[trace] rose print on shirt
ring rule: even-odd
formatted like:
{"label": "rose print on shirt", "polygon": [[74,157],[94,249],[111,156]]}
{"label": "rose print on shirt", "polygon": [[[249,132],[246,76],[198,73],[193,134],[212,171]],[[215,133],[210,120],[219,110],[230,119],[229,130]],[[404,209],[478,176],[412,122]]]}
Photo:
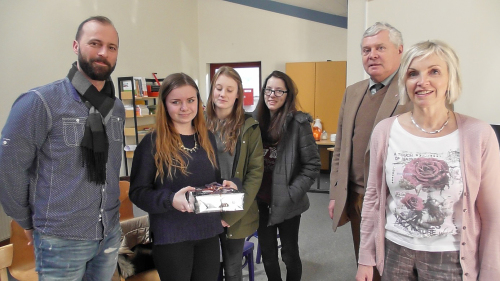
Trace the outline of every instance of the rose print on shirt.
{"label": "rose print on shirt", "polygon": [[442,190],[449,182],[449,169],[448,165],[445,161],[437,159],[431,158],[416,158],[406,165],[403,171],[403,178],[409,182],[410,186],[418,187],[419,185],[422,189],[426,190],[430,188],[437,190]]}
{"label": "rose print on shirt", "polygon": [[452,215],[453,202],[441,195],[445,187],[449,186],[450,176],[450,169],[448,165],[445,161],[434,158],[427,158],[419,157],[412,160],[404,166],[402,177],[399,185],[408,191],[400,195],[400,204],[395,213],[397,219],[396,223],[401,228],[412,233],[418,233],[423,236],[432,236],[438,233],[447,233],[448,231],[440,229],[444,222],[446,217]]}
{"label": "rose print on shirt", "polygon": [[414,194],[406,193],[405,197],[401,200],[401,203],[405,205],[407,208],[411,210],[422,211],[424,207],[423,201],[421,198]]}

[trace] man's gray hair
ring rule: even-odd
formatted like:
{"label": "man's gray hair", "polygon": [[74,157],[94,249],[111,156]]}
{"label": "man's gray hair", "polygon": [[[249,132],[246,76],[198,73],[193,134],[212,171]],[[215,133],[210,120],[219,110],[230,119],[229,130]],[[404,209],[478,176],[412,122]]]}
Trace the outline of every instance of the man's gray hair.
{"label": "man's gray hair", "polygon": [[376,22],[376,23],[368,28],[364,33],[362,39],[368,37],[377,35],[380,31],[387,30],[389,33],[389,38],[392,43],[397,47],[395,48],[399,48],[399,46],[403,45],[403,38],[401,32],[391,25],[387,23],[383,22]]}

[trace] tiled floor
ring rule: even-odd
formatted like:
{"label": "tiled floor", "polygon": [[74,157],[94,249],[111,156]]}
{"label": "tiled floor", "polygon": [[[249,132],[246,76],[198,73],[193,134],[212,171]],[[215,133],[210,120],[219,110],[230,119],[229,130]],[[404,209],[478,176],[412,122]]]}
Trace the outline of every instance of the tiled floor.
{"label": "tiled floor", "polygon": [[[328,193],[317,193],[309,192],[308,194],[311,204],[310,209],[302,215],[299,237],[299,243],[303,269],[302,280],[307,281],[335,281],[354,280],[356,272],[356,266],[352,242],[352,238],[349,224],[341,227],[334,233],[331,227],[332,224],[328,214],[328,209],[329,197]],[[263,281],[267,280],[262,263],[260,264],[255,264],[255,281]],[[328,192],[329,188],[329,174],[321,174],[320,183],[320,187],[322,191]],[[285,280],[286,272],[284,264],[280,261],[283,280]],[[244,277],[243,280],[249,280],[247,268],[243,270]],[[251,241],[257,244],[257,239],[253,238]],[[312,187],[312,189],[316,187],[316,182]]]}
{"label": "tiled floor", "polygon": [[[320,172],[320,176],[311,187],[310,192],[317,193],[329,193],[330,185],[330,179],[329,181],[330,174],[325,171],[324,173],[323,170],[321,174]],[[319,180],[319,184],[318,186],[318,182]]]}

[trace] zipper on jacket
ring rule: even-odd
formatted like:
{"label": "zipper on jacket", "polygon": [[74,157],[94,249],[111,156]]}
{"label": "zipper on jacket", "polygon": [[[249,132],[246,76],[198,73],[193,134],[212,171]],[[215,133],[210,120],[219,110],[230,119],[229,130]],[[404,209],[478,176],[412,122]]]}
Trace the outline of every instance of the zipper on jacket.
{"label": "zipper on jacket", "polygon": [[[244,130],[246,125],[246,120],[253,116],[246,114],[245,115],[245,121],[242,127],[242,131],[241,131],[236,144],[235,153],[233,161],[233,163],[231,175],[233,177],[235,177],[235,173],[237,168],[240,152],[242,137],[246,132],[246,131],[252,127],[256,125],[257,124],[253,124],[247,128],[247,130]],[[243,177],[243,175],[240,176]]]}

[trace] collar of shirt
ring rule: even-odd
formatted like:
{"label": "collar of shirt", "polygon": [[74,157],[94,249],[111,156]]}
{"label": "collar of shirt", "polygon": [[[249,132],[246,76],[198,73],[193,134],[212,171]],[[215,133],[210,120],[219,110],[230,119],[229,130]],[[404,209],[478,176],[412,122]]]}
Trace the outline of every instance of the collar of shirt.
{"label": "collar of shirt", "polygon": [[[397,72],[396,70],[395,72],[388,77],[380,83],[384,85],[384,87],[391,83],[392,80]],[[370,77],[369,82],[369,90],[374,85],[378,83],[374,82]],[[371,94],[375,94],[376,92],[377,91],[373,89],[373,92],[371,89]]]}

